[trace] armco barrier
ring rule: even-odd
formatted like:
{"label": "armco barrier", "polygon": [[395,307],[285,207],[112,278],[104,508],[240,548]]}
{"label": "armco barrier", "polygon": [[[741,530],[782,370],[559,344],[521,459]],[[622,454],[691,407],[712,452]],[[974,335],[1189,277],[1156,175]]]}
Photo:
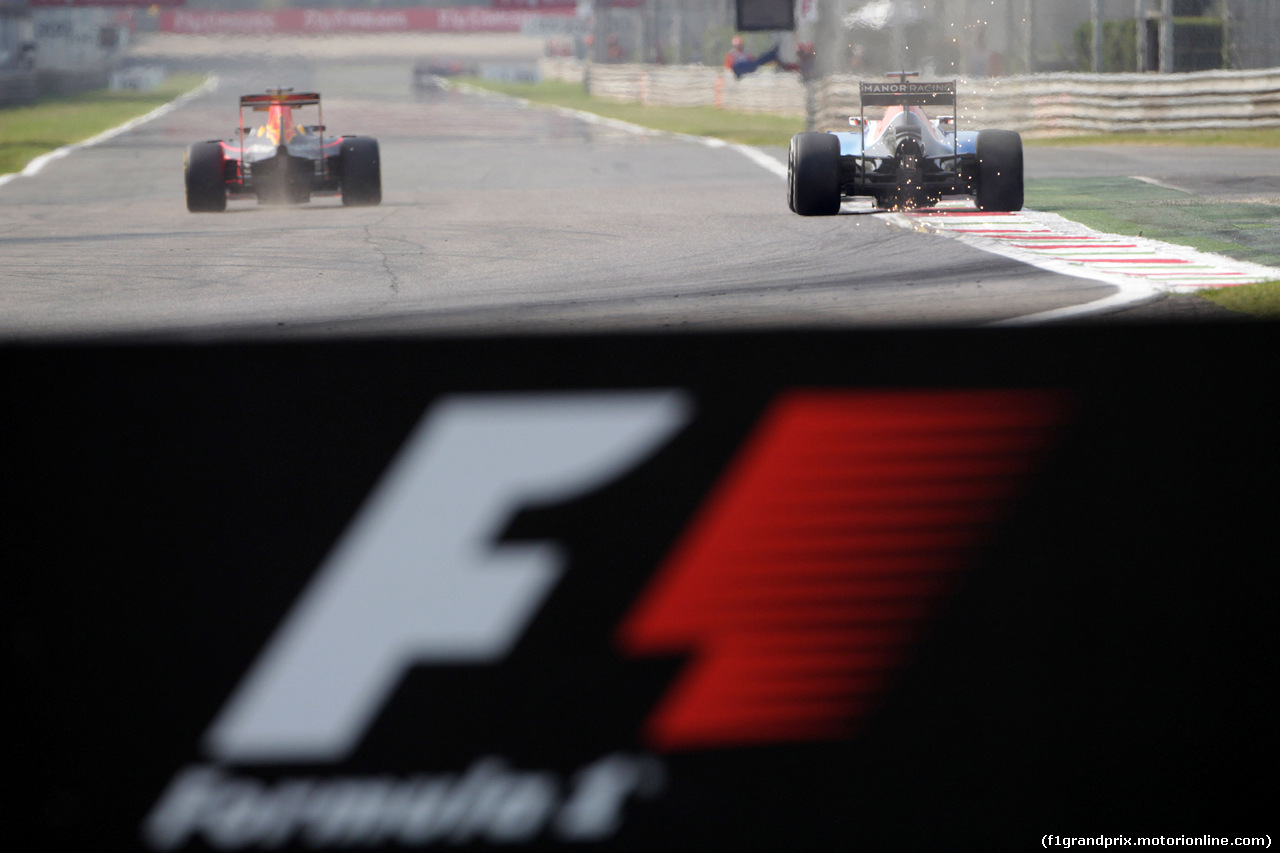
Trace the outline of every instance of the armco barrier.
{"label": "armco barrier", "polygon": [[[1280,126],[1280,68],[1243,71],[1212,71],[1165,75],[1149,74],[1061,74],[967,80],[961,80],[958,90],[959,120],[963,128],[1002,127],[1040,135],[1137,131],[1170,131],[1194,129],[1228,129]],[[816,129],[846,128],[848,116],[858,114],[858,77],[832,77],[818,83]]]}
{"label": "armco barrier", "polygon": [[713,106],[740,111],[804,117],[806,100],[805,87],[797,75],[765,70],[738,80],[722,69],[704,66],[678,66],[586,63],[579,60],[545,59],[540,62],[543,79],[581,81],[592,94],[609,100],[667,106]]}
{"label": "armco barrier", "polygon": [[[1280,68],[1242,71],[1213,71],[1173,74],[1058,74],[960,80],[958,92],[959,121],[966,128],[1001,127],[1039,135],[1104,132],[1280,127]],[[858,77],[850,75],[825,78],[812,82],[812,106],[807,111],[805,85],[795,75],[767,70],[736,80],[721,69],[701,66],[604,65],[551,58],[542,62],[544,79],[583,80],[592,93],[609,99],[664,105],[712,105],[747,111],[808,116],[814,129],[835,130],[848,128],[848,117],[859,113]]]}
{"label": "armco barrier", "polygon": [[582,84],[586,78],[586,71],[589,63],[580,59],[546,58],[538,61],[540,79]]}
{"label": "armco barrier", "polygon": [[0,518],[0,675],[12,737],[5,752],[7,849],[56,853],[198,851],[551,850],[650,851],[1021,850],[1048,833],[1266,833],[1275,790],[1260,780],[1280,762],[1275,711],[1275,486],[1280,457],[1274,324],[1218,326],[776,332],[147,346],[114,344],[0,348],[0,479],[12,501]]}
{"label": "armco barrier", "polygon": [[[766,71],[738,80],[722,69],[698,66],[622,65],[585,63],[581,73],[584,84],[593,95],[612,100],[670,106],[713,106],[741,111],[805,116],[805,86],[795,74]],[[552,78],[566,79],[551,70]],[[543,65],[554,66],[557,61],[548,61]]]}

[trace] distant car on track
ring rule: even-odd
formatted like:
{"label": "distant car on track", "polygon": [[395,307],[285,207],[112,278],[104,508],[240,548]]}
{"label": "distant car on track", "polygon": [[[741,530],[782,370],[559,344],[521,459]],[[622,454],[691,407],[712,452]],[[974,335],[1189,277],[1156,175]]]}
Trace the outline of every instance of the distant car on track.
{"label": "distant car on track", "polygon": [[[959,131],[955,115],[956,82],[914,82],[915,71],[890,74],[895,83],[860,83],[861,114],[849,120],[854,130],[843,132],[808,132],[795,135],[790,145],[788,199],[792,211],[804,216],[835,215],[846,197],[869,196],[883,209],[911,209],[933,205],[946,196],[973,196],[980,211],[1016,211],[1023,207],[1023,156],[1021,135],[1009,130]],[[950,106],[951,114],[932,119],[924,113],[924,106]],[[881,120],[868,120],[864,112],[869,105],[886,107]]]}
{"label": "distant car on track", "polygon": [[[262,94],[243,95],[240,99],[240,117],[235,137],[230,141],[215,140],[193,143],[186,152],[184,169],[187,207],[190,212],[217,212],[225,210],[228,199],[256,198],[259,203],[303,204],[314,195],[340,195],[344,205],[378,205],[381,200],[380,159],[378,143],[374,137],[351,136],[325,137],[319,93],[295,93],[290,89],[270,89]],[[315,106],[317,123],[310,125],[299,124],[295,110]],[[265,123],[253,129],[245,125],[245,111],[266,113]]]}
{"label": "distant car on track", "polygon": [[440,89],[445,78],[468,75],[473,76],[479,72],[475,64],[461,59],[448,57],[429,57],[416,61],[413,71],[413,84],[416,91]]}

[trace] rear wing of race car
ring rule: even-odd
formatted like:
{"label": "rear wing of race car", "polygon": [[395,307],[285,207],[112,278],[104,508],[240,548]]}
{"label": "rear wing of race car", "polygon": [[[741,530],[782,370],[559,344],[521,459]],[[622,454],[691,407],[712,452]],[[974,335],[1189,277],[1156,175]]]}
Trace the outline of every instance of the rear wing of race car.
{"label": "rear wing of race car", "polygon": [[[865,81],[860,83],[860,97],[862,106],[944,106],[949,105],[954,108],[956,104],[956,81],[923,83],[910,81],[903,79],[898,82],[886,83],[870,83]],[[904,76],[897,73],[889,76]]]}
{"label": "rear wing of race car", "polygon": [[245,129],[244,112],[246,107],[256,111],[268,111],[273,106],[286,106],[292,108],[316,105],[318,123],[314,128],[318,133],[323,151],[323,136],[325,128],[322,110],[320,106],[320,94],[316,92],[296,93],[290,88],[267,89],[263,94],[250,94],[241,96],[238,126],[238,132],[240,151],[240,167],[243,174]]}
{"label": "rear wing of race car", "polygon": [[256,110],[264,110],[273,105],[281,105],[293,107],[320,105],[320,93],[294,93],[289,90],[268,90],[268,93],[258,94],[242,95],[240,99],[241,108],[250,107]]}
{"label": "rear wing of race car", "polygon": [[[953,138],[953,153],[951,159],[954,168],[959,159],[958,150],[959,127],[956,118],[956,81],[934,82],[913,82],[907,78],[918,76],[919,72],[892,72],[885,76],[898,78],[896,82],[884,83],[860,81],[860,115],[857,124],[864,134],[866,128],[865,109],[869,106],[900,106],[905,109],[912,106],[949,106],[953,108],[949,123]],[[861,163],[864,176],[866,172],[865,143],[862,148]]]}
{"label": "rear wing of race car", "polygon": [[[268,89],[265,93],[244,95],[240,96],[240,127],[242,132],[244,125],[243,114],[246,107],[256,111],[268,111],[273,106],[277,105],[291,107],[320,106],[320,94],[315,92],[305,93],[295,93],[290,89]],[[324,124],[321,115],[320,124]]]}

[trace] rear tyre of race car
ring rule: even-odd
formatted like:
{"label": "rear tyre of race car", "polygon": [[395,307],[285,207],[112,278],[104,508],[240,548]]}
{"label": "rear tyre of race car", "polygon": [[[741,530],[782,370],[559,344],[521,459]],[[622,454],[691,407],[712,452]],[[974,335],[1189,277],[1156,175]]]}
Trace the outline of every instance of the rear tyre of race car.
{"label": "rear tyre of race car", "polygon": [[371,206],[381,204],[380,158],[378,141],[371,137],[345,137],[341,146],[341,195],[344,206]]}
{"label": "rear tyre of race car", "polygon": [[220,212],[226,209],[226,190],[224,180],[224,159],[221,144],[217,142],[197,142],[189,146],[184,157],[184,171],[187,209],[191,212]]}
{"label": "rear tyre of race car", "polygon": [[840,183],[840,142],[835,135],[819,132],[807,132],[794,135],[790,145],[788,174],[789,186],[789,205],[795,213],[805,216],[818,216],[833,215],[839,212],[841,202]]}
{"label": "rear tyre of race car", "polygon": [[976,198],[978,209],[986,211],[1011,212],[1021,210],[1024,202],[1023,161],[1022,139],[1017,132],[1005,130],[984,130],[979,132],[976,144],[977,168]]}

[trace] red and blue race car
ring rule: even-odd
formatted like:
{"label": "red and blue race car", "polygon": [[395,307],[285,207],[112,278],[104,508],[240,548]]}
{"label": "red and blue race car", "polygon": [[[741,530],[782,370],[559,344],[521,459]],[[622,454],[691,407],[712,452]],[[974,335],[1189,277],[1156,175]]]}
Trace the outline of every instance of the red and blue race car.
{"label": "red and blue race car", "polygon": [[[190,144],[185,155],[186,206],[190,212],[217,212],[225,210],[228,199],[256,198],[259,203],[301,204],[309,201],[312,195],[340,195],[344,205],[378,205],[381,200],[380,160],[378,142],[374,137],[350,136],[326,137],[318,93],[295,93],[290,89],[271,89],[262,94],[243,95],[240,99],[240,117],[235,139],[231,141],[214,140]],[[301,124],[295,111],[308,107],[316,107],[316,124]],[[245,111],[266,113],[265,122],[257,127],[246,127]]]}

